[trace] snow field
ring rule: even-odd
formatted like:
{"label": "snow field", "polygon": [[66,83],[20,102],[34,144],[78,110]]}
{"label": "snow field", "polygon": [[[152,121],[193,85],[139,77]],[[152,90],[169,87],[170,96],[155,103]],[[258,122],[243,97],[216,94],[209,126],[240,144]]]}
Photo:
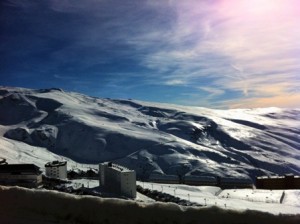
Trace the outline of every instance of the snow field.
{"label": "snow field", "polygon": [[136,183],[144,188],[146,188],[162,192],[193,202],[206,206],[216,206],[225,209],[233,209],[238,211],[251,210],[268,212],[274,214],[300,214],[300,190],[285,190],[285,195],[282,204],[280,202],[283,192],[283,190],[238,189],[222,190],[218,187],[202,186],[193,186],[169,184],[163,184],[143,182]]}
{"label": "snow field", "polygon": [[[32,146],[22,142],[0,137],[0,156],[5,159],[9,164],[28,163],[33,163],[39,167],[43,172],[45,169],[45,164],[50,161],[63,160],[67,161],[68,169],[80,168],[82,170],[87,170],[90,168],[94,168],[98,169],[98,164],[90,164],[78,163],[74,161],[69,158],[55,154],[42,147]],[[0,129],[1,131],[1,124]]]}

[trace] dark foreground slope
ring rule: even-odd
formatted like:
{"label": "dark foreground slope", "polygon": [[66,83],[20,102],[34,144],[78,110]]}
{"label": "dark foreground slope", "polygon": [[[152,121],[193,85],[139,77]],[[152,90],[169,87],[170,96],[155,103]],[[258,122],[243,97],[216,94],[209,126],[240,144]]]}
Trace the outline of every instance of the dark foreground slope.
{"label": "dark foreground slope", "polygon": [[1,223],[23,224],[24,223],[46,223],[44,224],[52,223],[103,224],[136,224],[140,223],[147,224],[204,224],[208,223],[213,224],[225,223],[236,224],[251,224],[249,223],[271,224],[295,224],[300,222],[300,215],[274,215],[267,213],[252,211],[239,212],[212,207],[202,207],[198,208],[188,207],[183,207],[173,204],[165,204],[161,203],[145,204],[125,200],[113,199],[105,199],[93,197],[81,196],[75,196],[62,193],[42,190],[31,190],[15,187],[10,188],[4,187],[0,187],[0,205]]}

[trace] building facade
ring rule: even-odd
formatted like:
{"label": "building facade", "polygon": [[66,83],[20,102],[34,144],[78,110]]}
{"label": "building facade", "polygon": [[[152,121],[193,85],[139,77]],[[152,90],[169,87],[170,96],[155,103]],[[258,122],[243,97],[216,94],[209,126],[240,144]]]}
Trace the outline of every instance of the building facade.
{"label": "building facade", "polygon": [[176,175],[172,175],[158,174],[154,173],[149,176],[149,182],[159,183],[170,184],[179,184],[179,177]]}
{"label": "building facade", "polygon": [[217,180],[218,184],[216,185],[220,187],[223,189],[227,189],[244,188],[254,188],[254,184],[252,180],[253,179],[247,178],[229,177],[218,177]]}
{"label": "building facade", "polygon": [[296,176],[289,174],[288,175],[282,176],[269,176],[271,177],[265,176],[257,177],[256,180],[256,188],[261,189],[300,189],[300,176]]}
{"label": "building facade", "polygon": [[116,164],[110,163],[112,162],[106,162],[108,163],[103,163],[99,164],[99,179],[100,185],[110,192],[125,196],[127,197],[134,198],[136,197],[136,173],[135,171]]}
{"label": "building facade", "polygon": [[45,166],[45,172],[46,176],[50,177],[51,178],[63,179],[67,179],[67,162],[65,161],[51,161],[53,162],[48,162]]}
{"label": "building facade", "polygon": [[20,186],[33,188],[39,186],[42,182],[42,173],[40,170],[40,168],[33,164],[8,164],[4,165],[0,165],[0,185],[16,186]]}
{"label": "building facade", "polygon": [[184,184],[196,186],[216,186],[217,184],[217,179],[215,177],[211,176],[202,176],[188,175],[184,177]]}

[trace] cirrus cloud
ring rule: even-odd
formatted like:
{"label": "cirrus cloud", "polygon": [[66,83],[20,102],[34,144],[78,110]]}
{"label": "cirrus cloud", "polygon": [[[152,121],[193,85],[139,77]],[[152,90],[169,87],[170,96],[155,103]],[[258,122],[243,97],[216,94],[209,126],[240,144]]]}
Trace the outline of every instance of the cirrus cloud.
{"label": "cirrus cloud", "polygon": [[[264,101],[266,105],[282,106],[282,96],[289,101],[299,94],[300,78],[300,65],[298,61],[300,54],[300,30],[297,26],[300,22],[300,8],[297,0],[207,0],[201,1],[195,0],[177,1],[163,0],[159,1],[135,0],[127,4],[117,0],[69,1],[46,0],[42,2],[11,0],[2,3],[5,9],[0,21],[3,26],[0,50],[6,59],[2,66],[3,74],[8,74],[11,80],[18,76],[32,72],[46,79],[52,78],[51,84],[61,85],[58,80],[69,80],[69,90],[76,86],[72,79],[92,84],[92,93],[109,93],[114,85],[114,97],[124,97],[170,102],[163,94],[170,87],[174,96],[172,103],[189,102],[193,105],[215,107],[231,107],[234,101],[242,107],[261,105]],[[145,87],[158,93],[150,96],[141,90]],[[300,107],[300,103],[288,104],[294,107]],[[80,91],[80,85],[75,87]],[[21,14],[22,20],[17,19]]]}

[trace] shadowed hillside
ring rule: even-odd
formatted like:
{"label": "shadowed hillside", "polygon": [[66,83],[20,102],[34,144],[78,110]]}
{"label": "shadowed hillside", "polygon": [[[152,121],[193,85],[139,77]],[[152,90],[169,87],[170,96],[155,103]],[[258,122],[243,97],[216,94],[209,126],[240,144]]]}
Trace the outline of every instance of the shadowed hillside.
{"label": "shadowed hillside", "polygon": [[105,161],[116,161],[136,170],[139,178],[147,178],[152,173],[183,175],[226,176],[235,177],[252,178],[256,175],[271,174],[300,173],[299,159],[300,139],[300,110],[294,110],[274,108],[227,110],[217,110],[195,107],[186,107],[173,105],[143,102],[130,100],[115,100],[90,97],[76,93],[66,92],[60,89],[33,90],[1,87],[0,92],[0,125],[4,139],[9,139],[44,148],[56,154],[70,158],[78,162],[94,164]]}

